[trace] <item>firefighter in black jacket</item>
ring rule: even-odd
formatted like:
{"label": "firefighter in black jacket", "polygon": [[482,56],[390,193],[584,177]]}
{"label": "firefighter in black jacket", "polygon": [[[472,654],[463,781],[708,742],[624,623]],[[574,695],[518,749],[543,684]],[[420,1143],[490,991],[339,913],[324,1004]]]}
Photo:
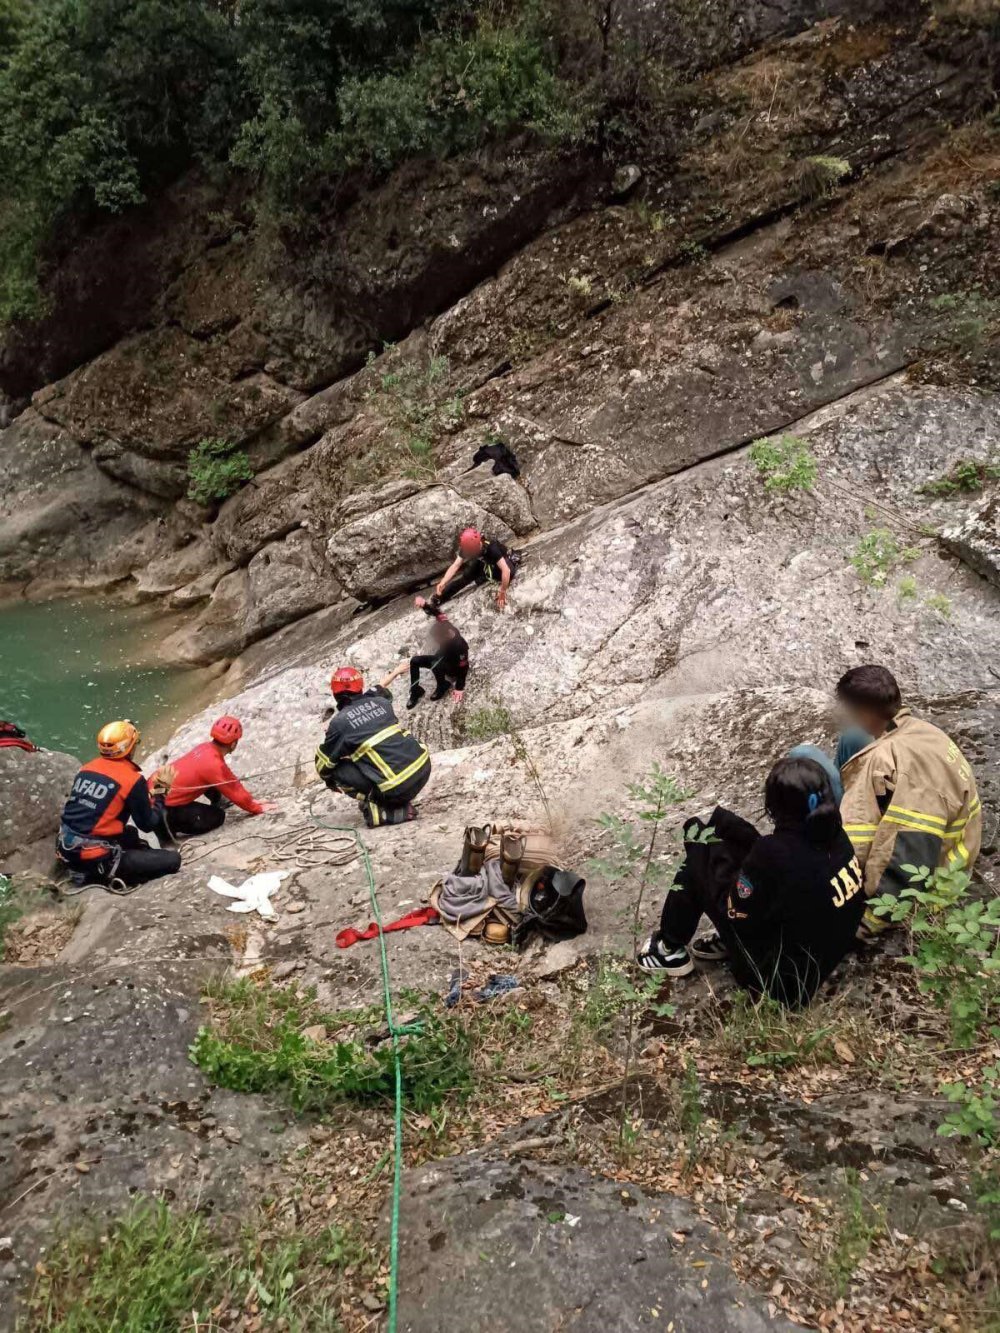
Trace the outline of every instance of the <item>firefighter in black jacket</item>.
{"label": "firefighter in black jacket", "polygon": [[412,801],[429,779],[431,768],[429,752],[397,722],[386,680],[366,691],[361,673],[353,667],[340,667],[332,675],[331,686],[338,712],[331,720],[325,738],[316,755],[316,770],[329,788],[353,796],[359,801],[366,824],[371,828],[413,820],[417,814]]}

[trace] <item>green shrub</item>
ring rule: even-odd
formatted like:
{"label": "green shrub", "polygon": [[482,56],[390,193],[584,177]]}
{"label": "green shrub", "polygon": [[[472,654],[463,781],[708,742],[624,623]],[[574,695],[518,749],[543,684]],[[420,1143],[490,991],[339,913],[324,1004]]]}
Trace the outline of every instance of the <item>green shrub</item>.
{"label": "green shrub", "polygon": [[341,1327],[329,1292],[336,1277],[349,1269],[371,1279],[377,1275],[377,1258],[365,1250],[350,1231],[332,1225],[312,1234],[289,1230],[275,1234],[269,1223],[264,1240],[250,1226],[227,1238],[198,1214],[141,1197],[121,1216],[108,1223],[105,1219],[86,1221],[56,1237],[38,1266],[19,1329],[69,1333],[175,1333],[178,1329],[217,1328],[212,1314],[224,1303],[241,1309],[250,1300],[258,1311],[254,1327],[288,1333],[332,1333]]}
{"label": "green shrub", "polygon": [[919,551],[915,548],[901,546],[893,533],[886,528],[878,528],[862,537],[850,558],[850,564],[854,567],[863,583],[875,587],[884,587],[900,563],[913,561],[919,557]]}
{"label": "green shrub", "polygon": [[[190,1051],[191,1058],[212,1082],[245,1093],[279,1091],[297,1111],[318,1111],[342,1101],[372,1102],[390,1099],[395,1087],[393,1044],[388,1038],[373,1045],[366,1040],[383,1022],[380,1009],[337,1015],[325,1014],[315,1002],[315,992],[240,981],[219,991],[212,1000],[213,1023],[201,1026]],[[421,1000],[411,1030],[401,1040],[401,1062],[404,1093],[407,1103],[421,1112],[437,1105],[448,1094],[466,1095],[472,1089],[468,1042],[462,1029],[447,1024]],[[345,1036],[316,1038],[306,1030],[316,1027]]]}
{"label": "green shrub", "polygon": [[484,742],[511,733],[514,727],[513,715],[503,704],[497,702],[469,712],[465,715],[462,731],[465,739],[474,742]]}
{"label": "green shrub", "polygon": [[1000,993],[1000,897],[983,901],[970,898],[971,876],[962,868],[940,868],[935,871],[906,864],[901,870],[910,876],[910,886],[901,890],[898,898],[887,895],[872,900],[871,909],[894,924],[904,924],[911,934],[912,952],[907,961],[917,973],[919,987],[948,1018],[953,1045],[970,1047],[997,1009]]}
{"label": "green shrub", "polygon": [[778,437],[765,437],[755,440],[751,446],[749,455],[763,481],[766,490],[786,493],[801,490],[811,491],[817,475],[817,464],[807,442],[793,434],[785,434]]}
{"label": "green shrub", "polygon": [[987,481],[1000,479],[1000,464],[990,461],[983,461],[964,459],[957,462],[942,476],[928,481],[919,488],[922,494],[937,497],[948,497],[958,494],[975,494],[982,490]]}
{"label": "green shrub", "polygon": [[188,496],[198,503],[204,505],[223,500],[237,491],[244,483],[253,479],[254,473],[248,455],[224,439],[216,438],[205,438],[188,454]]}
{"label": "green shrub", "polygon": [[442,156],[473,147],[487,139],[503,137],[517,129],[530,129],[544,139],[562,141],[583,135],[583,121],[575,105],[570,87],[553,71],[551,50],[530,13],[521,20],[503,27],[483,19],[470,34],[439,33],[423,43],[406,69],[347,79],[338,95],[338,129],[330,136],[327,147],[332,169],[370,164],[385,170],[408,157],[423,155]]}
{"label": "green shrub", "polygon": [[937,328],[943,342],[961,353],[968,354],[974,352],[996,329],[1000,320],[1000,301],[984,295],[980,290],[968,290],[941,294],[931,300],[931,307],[937,315]]}

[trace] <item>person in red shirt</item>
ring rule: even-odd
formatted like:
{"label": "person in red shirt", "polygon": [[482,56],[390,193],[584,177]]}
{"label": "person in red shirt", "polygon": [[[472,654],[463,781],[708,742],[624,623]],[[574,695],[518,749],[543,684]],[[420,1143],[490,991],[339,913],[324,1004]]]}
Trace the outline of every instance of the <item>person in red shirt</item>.
{"label": "person in red shirt", "polygon": [[[233,773],[227,761],[243,734],[242,724],[235,717],[223,716],[212,725],[209,741],[200,745],[173,761],[174,781],[163,808],[165,831],[170,835],[198,836],[219,828],[225,820],[227,804],[232,803],[252,815],[259,815],[275,808],[273,804],[256,800]],[[155,773],[150,780],[151,785],[157,780]]]}

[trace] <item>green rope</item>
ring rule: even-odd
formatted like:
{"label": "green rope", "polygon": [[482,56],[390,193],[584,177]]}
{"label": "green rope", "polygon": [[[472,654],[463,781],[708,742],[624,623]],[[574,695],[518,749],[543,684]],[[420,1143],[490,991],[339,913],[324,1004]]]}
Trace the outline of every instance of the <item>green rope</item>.
{"label": "green rope", "polygon": [[392,1198],[390,1229],[390,1253],[387,1333],[396,1333],[397,1325],[399,1238],[399,1226],[402,1162],[403,1095],[399,1036],[416,1031],[416,1025],[396,1026],[392,1005],[387,950],[369,851],[358,829],[348,826],[333,825],[314,819],[314,823],[319,827],[353,836],[366,872],[373,915],[378,929],[386,1020],[393,1044],[395,1076],[395,1095]]}

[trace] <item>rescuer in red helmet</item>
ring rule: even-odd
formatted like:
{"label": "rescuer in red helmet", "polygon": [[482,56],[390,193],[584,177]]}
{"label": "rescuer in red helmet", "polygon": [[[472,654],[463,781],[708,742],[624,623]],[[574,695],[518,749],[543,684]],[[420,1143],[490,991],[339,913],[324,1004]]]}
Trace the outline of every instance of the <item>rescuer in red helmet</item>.
{"label": "rescuer in red helmet", "polygon": [[344,666],[334,672],[330,683],[337,709],[315,757],[316,770],[329,788],[357,798],[368,828],[405,822],[417,816],[412,800],[426,784],[432,770],[429,752],[397,721],[388,687],[393,673],[366,691],[362,674],[356,668]]}
{"label": "rescuer in red helmet", "polygon": [[[236,748],[243,734],[242,724],[237,718],[227,715],[216,720],[210,731],[210,739],[173,761],[174,781],[164,807],[165,832],[171,835],[195,836],[213,831],[225,822],[227,805],[231,803],[252,815],[258,815],[276,808],[273,804],[256,800],[233,773],[228,764],[228,757]],[[157,778],[155,773],[150,780],[151,786]]]}
{"label": "rescuer in red helmet", "polygon": [[520,557],[500,542],[486,538],[476,528],[463,529],[459,537],[457,555],[436,586],[430,605],[436,608],[473,583],[479,586],[487,584],[496,587],[496,605],[501,611],[506,607],[507,591],[520,563]]}

